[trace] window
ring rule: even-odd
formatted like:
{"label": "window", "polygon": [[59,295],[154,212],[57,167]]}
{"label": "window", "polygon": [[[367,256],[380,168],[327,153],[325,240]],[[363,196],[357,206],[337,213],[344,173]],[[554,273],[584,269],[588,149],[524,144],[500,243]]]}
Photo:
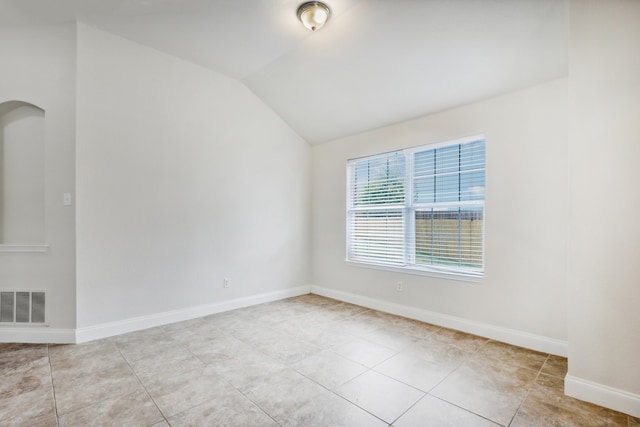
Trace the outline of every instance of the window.
{"label": "window", "polygon": [[383,267],[395,267],[419,271],[451,273],[480,276],[484,269],[485,140],[481,135],[432,145],[412,148],[348,161],[347,167],[347,261]]}

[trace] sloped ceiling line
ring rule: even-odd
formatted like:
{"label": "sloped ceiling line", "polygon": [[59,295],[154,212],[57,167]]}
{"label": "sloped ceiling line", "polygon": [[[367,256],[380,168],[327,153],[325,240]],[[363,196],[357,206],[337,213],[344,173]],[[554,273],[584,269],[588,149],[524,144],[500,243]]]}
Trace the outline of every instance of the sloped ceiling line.
{"label": "sloped ceiling line", "polygon": [[79,19],[90,25],[227,75],[242,82],[276,112],[299,134],[313,145],[487,98],[567,75],[568,0],[327,0],[334,13],[328,25],[316,33],[309,32],[297,20],[295,12],[301,0],[0,0],[0,26],[54,24]]}

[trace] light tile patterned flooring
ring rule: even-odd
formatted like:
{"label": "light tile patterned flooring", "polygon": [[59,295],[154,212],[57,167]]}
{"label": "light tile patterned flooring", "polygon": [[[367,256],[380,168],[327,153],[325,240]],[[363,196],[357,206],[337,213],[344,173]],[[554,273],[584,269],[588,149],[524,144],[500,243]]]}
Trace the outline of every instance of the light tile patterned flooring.
{"label": "light tile patterned flooring", "polygon": [[279,426],[498,426],[611,426],[640,427],[640,419],[563,396],[563,378],[566,373],[566,359],[509,345],[309,294],[79,345],[38,345],[0,344],[0,426],[8,426]]}

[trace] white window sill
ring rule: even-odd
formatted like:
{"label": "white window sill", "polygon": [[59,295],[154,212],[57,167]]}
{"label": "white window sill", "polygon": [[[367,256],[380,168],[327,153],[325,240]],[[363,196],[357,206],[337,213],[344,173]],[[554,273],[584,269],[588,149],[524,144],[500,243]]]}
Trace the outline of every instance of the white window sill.
{"label": "white window sill", "polygon": [[44,253],[49,251],[49,245],[12,245],[0,244],[0,253]]}
{"label": "white window sill", "polygon": [[484,273],[468,273],[456,272],[427,268],[403,267],[368,263],[345,260],[346,264],[356,267],[387,271],[406,274],[434,277],[443,279],[468,282],[478,283],[483,280]]}
{"label": "white window sill", "polygon": [[0,322],[0,330],[6,327],[7,329],[24,328],[28,328],[49,327],[49,323],[39,323],[7,322]]}

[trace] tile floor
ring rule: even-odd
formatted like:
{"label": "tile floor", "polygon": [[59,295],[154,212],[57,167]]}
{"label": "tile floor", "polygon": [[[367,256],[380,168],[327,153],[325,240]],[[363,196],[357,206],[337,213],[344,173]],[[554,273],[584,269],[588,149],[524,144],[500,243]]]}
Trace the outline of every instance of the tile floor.
{"label": "tile floor", "polygon": [[562,392],[567,359],[520,348],[310,294],[78,345],[42,345],[0,344],[0,426],[243,426],[495,426],[609,426],[640,427],[639,419],[567,397]]}

